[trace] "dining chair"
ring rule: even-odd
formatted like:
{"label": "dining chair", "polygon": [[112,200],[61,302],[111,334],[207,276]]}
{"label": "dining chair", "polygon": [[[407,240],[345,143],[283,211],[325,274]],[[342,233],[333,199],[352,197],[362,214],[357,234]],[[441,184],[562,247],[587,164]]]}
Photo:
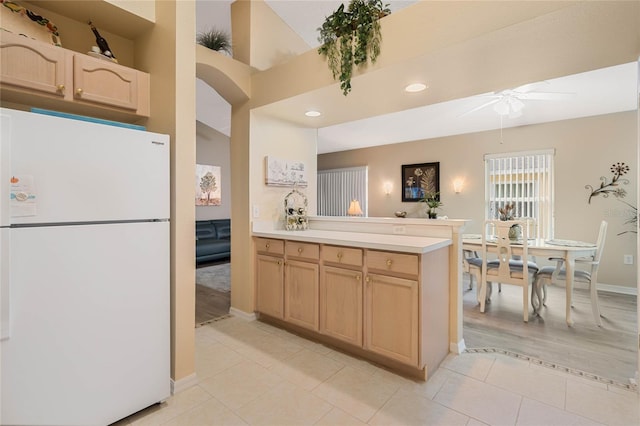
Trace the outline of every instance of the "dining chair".
{"label": "dining chair", "polygon": [[[601,316],[598,299],[597,286],[597,277],[600,260],[603,252],[608,224],[604,219],[601,223],[596,243],[596,250],[592,257],[577,259],[575,261],[576,267],[574,270],[574,283],[583,283],[589,286],[592,310],[596,324],[602,326]],[[558,280],[562,280],[566,279],[566,270],[563,266],[565,260],[554,258],[549,259],[556,261],[556,266],[546,266],[540,269],[536,275],[534,286],[538,300],[541,300],[541,304],[546,306],[547,294],[547,286],[554,283]]]}
{"label": "dining chair", "polygon": [[[482,256],[481,279],[479,287],[480,311],[485,312],[485,305],[491,296],[492,283],[509,284],[522,287],[523,313],[523,320],[528,323],[529,311],[528,305],[529,293],[529,286],[531,279],[538,271],[536,263],[529,260],[528,249],[529,224],[527,220],[511,220],[507,221],[491,220],[486,220],[482,237]],[[521,238],[513,240],[509,236],[509,231],[512,226],[521,226]],[[497,259],[488,260],[488,256],[492,254],[497,255]]]}
{"label": "dining chair", "polygon": [[477,251],[473,250],[463,250],[463,264],[464,272],[469,273],[469,283],[468,290],[473,290],[473,283],[474,277],[476,281],[476,285],[480,282],[481,276],[481,272],[482,260]]}
{"label": "dining chair", "polygon": [[[477,297],[478,303],[480,300],[480,285],[482,277],[482,258],[476,250],[463,250],[464,254],[464,271],[469,274],[469,285],[468,289],[469,291],[473,289],[473,281],[475,277],[477,289]],[[498,283],[498,292],[502,291],[501,285],[502,284]]]}

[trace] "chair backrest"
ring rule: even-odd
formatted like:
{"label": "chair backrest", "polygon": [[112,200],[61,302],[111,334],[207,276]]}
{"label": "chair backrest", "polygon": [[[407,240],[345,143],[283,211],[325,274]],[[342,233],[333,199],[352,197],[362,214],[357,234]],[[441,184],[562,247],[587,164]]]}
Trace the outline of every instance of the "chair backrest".
{"label": "chair backrest", "polygon": [[[497,282],[523,285],[524,283],[528,283],[529,269],[528,249],[529,223],[525,220],[512,220],[508,221],[490,220],[486,220],[482,237],[482,256],[483,262],[482,267],[483,281],[486,275],[491,275],[491,280]],[[498,263],[497,267],[490,264],[491,268],[487,268],[488,258],[493,252],[497,257]],[[519,226],[518,238],[514,238],[513,230],[510,236],[510,230],[515,226]],[[521,264],[518,261],[518,267],[513,268],[513,259],[520,256]],[[495,244],[495,250],[492,248]]]}
{"label": "chair backrest", "polygon": [[598,246],[594,255],[594,264],[599,264],[602,254],[604,247],[606,237],[606,233],[608,224],[604,219],[601,223],[598,236],[596,244]]}

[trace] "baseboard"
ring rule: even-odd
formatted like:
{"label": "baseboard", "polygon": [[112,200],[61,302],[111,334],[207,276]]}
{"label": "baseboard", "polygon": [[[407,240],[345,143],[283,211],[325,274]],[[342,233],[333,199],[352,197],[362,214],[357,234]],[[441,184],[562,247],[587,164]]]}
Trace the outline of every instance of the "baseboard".
{"label": "baseboard", "polygon": [[458,342],[450,342],[450,347],[449,349],[451,353],[460,354],[466,351],[466,345],[463,338]]}
{"label": "baseboard", "polygon": [[256,313],[254,312],[249,313],[245,312],[233,307],[231,307],[229,313],[233,315],[234,316],[247,321],[253,321],[257,319]]}
{"label": "baseboard", "polygon": [[183,391],[191,387],[197,385],[198,381],[196,374],[192,372],[192,374],[176,381],[173,379],[171,379],[171,393],[172,395]]}
{"label": "baseboard", "polygon": [[637,296],[638,293],[638,289],[633,287],[629,287],[616,285],[612,285],[599,283],[596,288],[600,291],[603,291],[627,295],[633,295]]}

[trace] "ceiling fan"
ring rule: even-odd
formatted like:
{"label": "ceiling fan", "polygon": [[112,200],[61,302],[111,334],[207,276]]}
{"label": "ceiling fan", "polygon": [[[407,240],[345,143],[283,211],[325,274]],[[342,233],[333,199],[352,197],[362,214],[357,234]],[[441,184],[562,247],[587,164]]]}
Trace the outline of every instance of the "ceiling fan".
{"label": "ceiling fan", "polygon": [[535,101],[562,100],[569,99],[575,93],[534,91],[534,88],[537,84],[544,83],[550,84],[547,82],[525,84],[513,89],[508,89],[498,92],[493,92],[477,96],[484,98],[489,98],[490,100],[462,114],[461,117],[491,106],[493,106],[493,110],[501,117],[516,118],[521,116],[526,105],[525,101]]}

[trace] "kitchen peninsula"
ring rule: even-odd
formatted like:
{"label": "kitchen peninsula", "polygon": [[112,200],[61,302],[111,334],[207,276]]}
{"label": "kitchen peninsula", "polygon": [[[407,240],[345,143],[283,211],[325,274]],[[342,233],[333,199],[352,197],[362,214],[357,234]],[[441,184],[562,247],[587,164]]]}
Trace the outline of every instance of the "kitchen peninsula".
{"label": "kitchen peninsula", "polygon": [[[451,350],[457,351],[461,337],[450,332],[452,280],[459,287],[459,267],[450,268],[458,262],[459,234],[466,221],[378,218],[311,217],[309,221],[309,229],[304,231],[289,231],[274,228],[267,223],[254,223],[253,230],[255,257],[256,308],[261,318],[306,336],[425,380]],[[452,336],[456,344],[451,346]],[[458,300],[456,289],[455,305]]]}

